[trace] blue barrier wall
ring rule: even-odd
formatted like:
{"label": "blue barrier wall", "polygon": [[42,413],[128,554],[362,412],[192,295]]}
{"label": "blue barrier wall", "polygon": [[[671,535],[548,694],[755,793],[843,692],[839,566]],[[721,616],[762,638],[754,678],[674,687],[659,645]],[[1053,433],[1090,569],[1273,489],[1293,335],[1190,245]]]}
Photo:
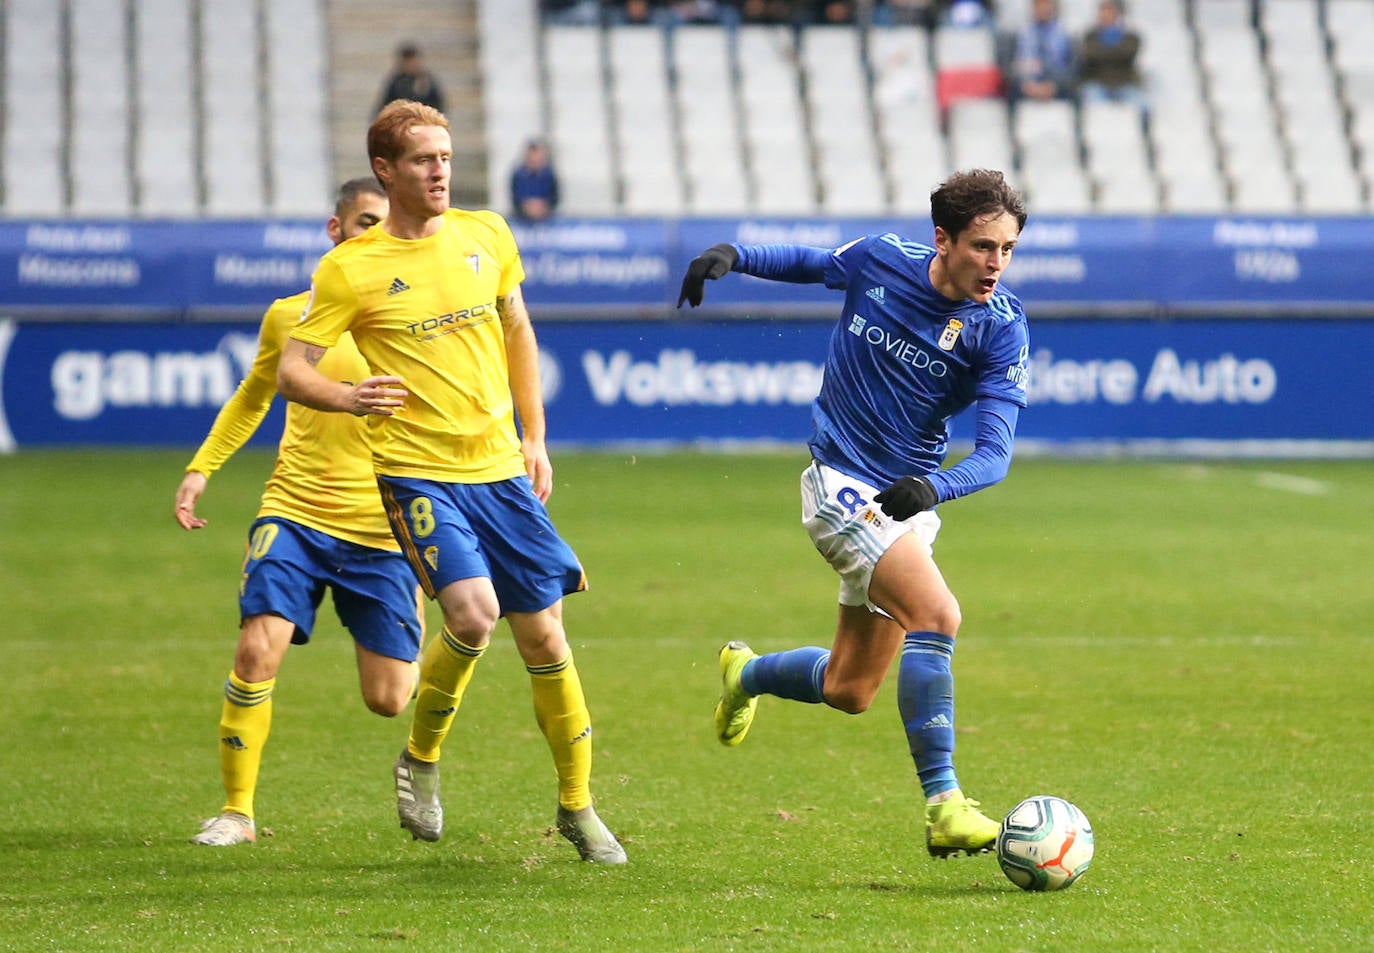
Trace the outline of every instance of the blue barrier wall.
{"label": "blue barrier wall", "polygon": [[[1022,415],[1018,439],[1053,447],[1133,445],[1171,451],[1307,453],[1370,455],[1374,452],[1374,378],[1365,364],[1374,342],[1374,319],[1329,320],[1196,318],[1185,322],[1127,318],[1114,320],[1064,319],[1033,323],[1029,410]],[[780,318],[772,321],[554,321],[538,325],[550,439],[559,444],[676,443],[747,440],[797,442],[805,439],[831,322]],[[250,367],[256,347],[252,326],[216,323],[0,322],[0,447],[105,444],[195,445],[204,435],[216,411]],[[280,400],[256,440],[268,444],[280,436]],[[954,421],[955,441],[972,437],[967,419]]]}
{"label": "blue barrier wall", "polygon": [[[1004,281],[1026,301],[1032,314],[1178,314],[1284,310],[1290,313],[1374,314],[1365,273],[1374,249],[1374,219],[1164,218],[1032,219]],[[102,223],[0,223],[0,308],[28,317],[63,316],[75,308],[98,314],[244,318],[258,315],[270,299],[302,291],[328,242],[320,222]],[[675,301],[680,276],[692,256],[717,241],[798,242],[830,247],[867,233],[895,229],[917,240],[930,240],[929,222],[846,219],[784,220],[696,219],[692,220],[573,220],[516,229],[528,277],[525,294],[538,316],[650,317],[666,315]],[[781,296],[769,283],[739,277],[712,287],[705,312],[716,315],[775,313],[827,316],[834,300],[821,288],[800,288]]]}
{"label": "blue barrier wall", "polygon": [[[1374,446],[1374,378],[1363,361],[1374,348],[1374,302],[1364,278],[1374,254],[1374,218],[1275,219],[1247,218],[1031,219],[1005,280],[1025,301],[1032,327],[1031,406],[1018,434],[1024,443],[1240,451],[1369,454]],[[302,291],[329,241],[317,222],[0,222],[0,447],[97,444],[195,444],[251,364],[258,320],[271,299]],[[516,229],[528,277],[525,286],[543,349],[551,439],[574,444],[804,439],[825,345],[841,296],[818,286],[783,286],[735,275],[711,284],[707,306],[689,313],[673,309],[681,273],[694,253],[721,240],[836,245],[864,233],[894,229],[916,239],[930,235],[928,221],[695,219],[691,220],[572,220]],[[256,441],[270,444],[281,431],[278,406]],[[954,440],[969,436],[956,420]]]}

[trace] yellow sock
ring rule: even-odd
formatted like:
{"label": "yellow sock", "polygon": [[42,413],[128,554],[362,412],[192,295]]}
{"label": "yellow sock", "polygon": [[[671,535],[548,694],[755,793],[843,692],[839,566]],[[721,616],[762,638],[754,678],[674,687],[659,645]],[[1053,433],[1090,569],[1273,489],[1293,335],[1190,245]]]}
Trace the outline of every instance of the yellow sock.
{"label": "yellow sock", "polygon": [[254,683],[246,682],[231,670],[224,686],[224,700],[219,730],[221,773],[227,799],[222,811],[240,813],[250,818],[254,816],[254,796],[260,768],[262,753],[270,731],[272,712],[272,694],[276,678]]}
{"label": "yellow sock", "polygon": [[407,749],[416,760],[434,763],[439,760],[441,744],[449,731],[466,688],[470,681],[477,662],[486,648],[473,648],[456,639],[445,625],[438,637],[431,640],[422,656],[418,688]]}
{"label": "yellow sock", "polygon": [[545,736],[552,754],[558,779],[560,805],[573,811],[586,807],[592,803],[589,787],[592,757],[592,728],[579,676],[570,655],[559,662],[543,666],[526,666],[531,678],[534,707],[539,727]]}

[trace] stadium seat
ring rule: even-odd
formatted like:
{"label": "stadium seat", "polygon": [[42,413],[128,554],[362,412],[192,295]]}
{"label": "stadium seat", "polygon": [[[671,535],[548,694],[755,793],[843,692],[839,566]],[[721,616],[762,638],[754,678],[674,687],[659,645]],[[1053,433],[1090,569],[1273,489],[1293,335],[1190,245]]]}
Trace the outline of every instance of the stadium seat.
{"label": "stadium seat", "polygon": [[951,106],[964,100],[994,98],[1000,97],[1004,89],[1003,75],[998,67],[992,65],[978,66],[946,67],[938,72],[936,78],[936,100],[942,114],[947,114]]}
{"label": "stadium seat", "polygon": [[886,29],[874,29],[867,32],[867,60],[872,71],[874,101],[880,108],[887,104],[917,100],[934,102],[931,63],[926,31],[916,27],[894,27]]}
{"label": "stadium seat", "polygon": [[1195,23],[1200,38],[1218,33],[1244,33],[1252,30],[1252,0],[1203,0],[1193,4]]}
{"label": "stadium seat", "polygon": [[1012,169],[1014,152],[1010,131],[1009,109],[1002,99],[970,99],[953,103],[949,110],[948,129],[950,166],[955,169],[965,169],[978,167],[1005,170]]}
{"label": "stadium seat", "polygon": [[1181,174],[1162,178],[1163,210],[1175,214],[1222,214],[1228,210],[1229,202],[1226,187],[1216,169],[1196,169],[1190,174]]}
{"label": "stadium seat", "polygon": [[934,31],[932,48],[933,64],[937,72],[952,68],[996,65],[996,35],[989,29],[978,27],[969,28],[948,26],[940,26]]}
{"label": "stadium seat", "polygon": [[1064,215],[1089,214],[1092,210],[1092,200],[1089,182],[1078,167],[1074,166],[1058,170],[1024,170],[1020,179],[1026,191],[1028,201],[1037,214]]}
{"label": "stadium seat", "polygon": [[66,212],[66,186],[63,156],[65,141],[63,126],[53,118],[63,116],[62,57],[60,8],[44,0],[15,0],[4,5],[5,75],[3,98],[5,112],[3,157],[5,210],[8,215],[58,216]]}
{"label": "stadium seat", "polygon": [[1235,212],[1257,214],[1292,214],[1299,209],[1296,188],[1291,178],[1282,166],[1254,165],[1239,171],[1233,171],[1231,177],[1231,208]]}

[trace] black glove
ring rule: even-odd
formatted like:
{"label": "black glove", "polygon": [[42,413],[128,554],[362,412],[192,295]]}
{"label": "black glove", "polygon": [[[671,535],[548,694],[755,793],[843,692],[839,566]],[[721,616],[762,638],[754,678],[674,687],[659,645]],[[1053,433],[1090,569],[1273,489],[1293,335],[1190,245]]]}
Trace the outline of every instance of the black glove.
{"label": "black glove", "polygon": [[908,476],[899,479],[886,489],[876,495],[873,500],[880,505],[883,512],[895,520],[902,521],[931,508],[939,502],[937,493],[930,481],[925,477],[916,477]]}
{"label": "black glove", "polygon": [[683,279],[677,307],[681,307],[685,300],[693,307],[700,305],[703,299],[704,283],[706,279],[718,279],[731,271],[738,260],[738,252],[731,244],[721,243],[711,247],[692,260]]}

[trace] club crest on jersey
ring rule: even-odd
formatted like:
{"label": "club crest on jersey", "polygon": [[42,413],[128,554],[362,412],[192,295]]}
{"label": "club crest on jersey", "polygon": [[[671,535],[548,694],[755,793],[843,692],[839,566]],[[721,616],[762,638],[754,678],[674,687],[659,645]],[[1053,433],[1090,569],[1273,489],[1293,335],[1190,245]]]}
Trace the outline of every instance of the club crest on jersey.
{"label": "club crest on jersey", "polygon": [[426,562],[434,572],[438,570],[438,550],[437,546],[429,546],[424,551],[423,555]]}
{"label": "club crest on jersey", "polygon": [[474,253],[467,256],[467,260],[474,273],[475,274],[479,273],[480,259],[480,254]]}
{"label": "club crest on jersey", "polygon": [[952,351],[956,344],[961,331],[963,327],[963,322],[955,318],[951,318],[942,333],[937,343],[942,350],[948,351]]}

